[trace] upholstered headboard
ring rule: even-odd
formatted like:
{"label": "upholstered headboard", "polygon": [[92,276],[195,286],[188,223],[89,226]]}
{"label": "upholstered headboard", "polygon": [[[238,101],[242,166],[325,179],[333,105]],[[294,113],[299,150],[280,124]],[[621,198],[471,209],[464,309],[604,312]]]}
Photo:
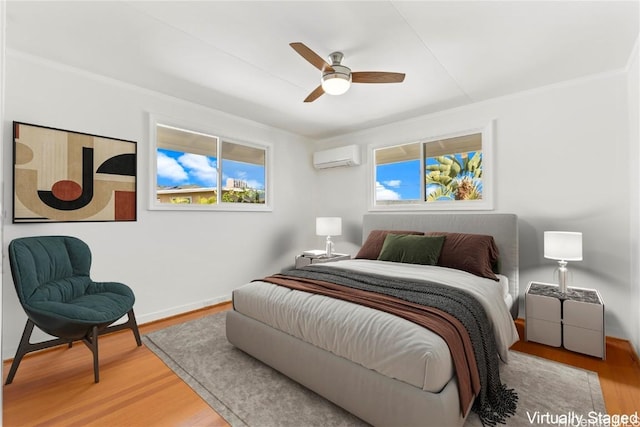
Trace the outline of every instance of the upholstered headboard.
{"label": "upholstered headboard", "polygon": [[394,213],[386,213],[384,214],[365,214],[363,220],[363,244],[372,230],[407,230],[427,232],[442,231],[492,235],[498,247],[500,254],[500,273],[508,277],[510,292],[514,301],[511,310],[514,319],[518,316],[519,296],[519,284],[518,223],[516,214],[502,214],[488,213],[484,214],[472,213],[453,214],[449,213],[422,213],[416,214]]}

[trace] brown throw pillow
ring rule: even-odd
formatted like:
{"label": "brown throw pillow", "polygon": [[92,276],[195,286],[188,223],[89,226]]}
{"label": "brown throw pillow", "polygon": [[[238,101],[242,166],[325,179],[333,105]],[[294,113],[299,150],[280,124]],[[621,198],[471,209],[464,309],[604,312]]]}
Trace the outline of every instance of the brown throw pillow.
{"label": "brown throw pillow", "polygon": [[498,280],[493,270],[494,265],[498,263],[499,251],[493,237],[489,235],[485,235],[462,233],[430,232],[425,235],[434,236],[446,236],[437,265],[450,268],[466,271],[475,275],[482,277]]}
{"label": "brown throw pillow", "polygon": [[385,240],[387,234],[422,235],[424,235],[424,232],[411,231],[389,230],[372,230],[367,238],[367,239],[355,257],[357,259],[368,259],[377,260]]}

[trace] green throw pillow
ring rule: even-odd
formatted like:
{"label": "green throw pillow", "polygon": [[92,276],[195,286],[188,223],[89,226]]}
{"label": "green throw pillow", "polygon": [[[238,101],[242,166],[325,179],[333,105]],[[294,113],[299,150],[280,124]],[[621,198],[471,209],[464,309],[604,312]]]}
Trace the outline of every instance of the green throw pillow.
{"label": "green throw pillow", "polygon": [[445,236],[431,236],[388,234],[385,239],[378,260],[405,263],[431,265],[436,265],[438,261],[445,238]]}

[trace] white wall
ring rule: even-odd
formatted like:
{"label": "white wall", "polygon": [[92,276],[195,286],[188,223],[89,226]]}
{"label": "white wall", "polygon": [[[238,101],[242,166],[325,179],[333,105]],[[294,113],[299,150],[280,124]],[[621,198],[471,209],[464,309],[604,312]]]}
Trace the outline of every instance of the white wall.
{"label": "white wall", "polygon": [[[4,115],[4,101],[5,79],[5,45],[6,23],[6,2],[0,2],[0,136],[4,135],[4,124],[5,120]],[[2,322],[3,312],[2,306],[3,302],[2,293],[0,293],[0,331],[2,330],[3,320]],[[0,183],[4,181],[2,177],[4,169],[2,152],[0,150]],[[4,218],[3,209],[4,204],[0,195],[0,218]],[[0,407],[3,407],[3,389],[0,389]],[[2,240],[3,229],[0,225],[0,240]],[[2,355],[3,346],[0,339],[0,355]],[[3,268],[0,264],[0,275],[2,275]],[[2,416],[0,416],[0,425],[2,425]]]}
{"label": "white wall", "polygon": [[640,163],[640,111],[639,104],[640,84],[640,69],[639,65],[640,47],[637,40],[629,61],[628,70],[629,122],[629,137],[630,147],[629,166],[631,173],[630,182],[636,184],[631,187],[632,193],[631,219],[631,257],[632,261],[631,276],[632,287],[634,291],[632,299],[636,304],[636,309],[630,312],[630,320],[635,327],[635,351],[640,354],[640,184],[640,167],[637,167]]}
{"label": "white wall", "polygon": [[[317,147],[352,144],[405,143],[464,129],[495,119],[495,211],[516,213],[520,220],[520,288],[522,293],[530,280],[552,281],[556,263],[543,258],[542,237],[545,230],[583,231],[584,244],[583,261],[569,263],[573,285],[598,288],[606,302],[606,331],[608,335],[631,339],[636,336],[627,314],[638,309],[637,300],[632,301],[630,246],[630,200],[637,197],[637,182],[630,182],[628,109],[627,102],[628,93],[626,73],[619,72],[554,86],[425,116],[341,137],[318,142]],[[354,252],[362,238],[356,226],[369,205],[371,161],[365,147],[363,165],[319,174],[320,206],[343,217],[345,222],[354,226],[337,244],[338,250]]]}
{"label": "white wall", "polygon": [[[310,158],[310,142],[298,136],[193,104],[9,51],[6,63],[6,103],[4,139],[4,204],[5,208],[3,249],[5,254],[9,242],[16,237],[45,234],[73,234],[88,242],[93,252],[92,276],[98,280],[115,280],[130,284],[136,295],[135,308],[139,324],[229,299],[232,289],[251,280],[293,265],[295,255],[315,238],[311,224],[314,220],[312,194],[301,189],[313,188],[314,175]],[[12,193],[12,143],[11,124],[12,120],[137,141],[138,165],[138,217],[136,222],[113,223],[11,224]],[[148,211],[150,155],[147,112],[205,124],[240,140],[273,143],[276,166],[274,172],[274,212],[184,212]],[[3,267],[3,358],[13,357],[26,318],[19,305],[5,256]]]}

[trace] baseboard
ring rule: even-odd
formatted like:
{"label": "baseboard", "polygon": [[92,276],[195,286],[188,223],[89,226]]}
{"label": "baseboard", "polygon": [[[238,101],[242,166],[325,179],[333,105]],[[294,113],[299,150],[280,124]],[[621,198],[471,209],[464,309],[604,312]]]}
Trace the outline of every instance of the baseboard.
{"label": "baseboard", "polygon": [[[142,323],[138,323],[140,328],[149,326],[167,321],[184,317],[186,318],[194,314],[202,311],[202,312],[226,305],[230,310],[232,307],[232,301],[233,300],[229,299],[214,303],[192,310],[185,311],[180,313],[148,322]],[[220,310],[228,309],[226,307]],[[176,323],[180,323],[179,319]]]}
{"label": "baseboard", "polygon": [[222,296],[207,300],[200,301],[180,306],[172,307],[168,309],[146,314],[139,316],[136,312],[136,317],[139,325],[147,324],[161,320],[165,320],[169,318],[181,315],[213,306],[223,303],[231,302],[231,294]]}
{"label": "baseboard", "polygon": [[609,336],[605,336],[605,340],[607,344],[617,342],[627,347],[630,355],[636,364],[640,366],[640,359],[637,352],[635,348],[629,340],[621,338]]}

